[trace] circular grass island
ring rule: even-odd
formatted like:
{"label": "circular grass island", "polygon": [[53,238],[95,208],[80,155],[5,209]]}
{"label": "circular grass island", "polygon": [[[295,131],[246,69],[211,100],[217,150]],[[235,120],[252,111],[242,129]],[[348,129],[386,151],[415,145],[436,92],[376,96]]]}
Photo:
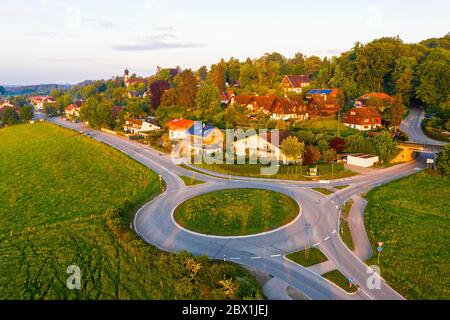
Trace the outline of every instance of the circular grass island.
{"label": "circular grass island", "polygon": [[241,236],[257,234],[277,229],[293,221],[299,215],[300,209],[298,203],[293,199],[283,194],[274,191],[255,189],[231,189],[212,192],[190,199],[186,201],[176,208],[174,214],[174,218],[177,223],[187,229],[199,233],[218,236]]}

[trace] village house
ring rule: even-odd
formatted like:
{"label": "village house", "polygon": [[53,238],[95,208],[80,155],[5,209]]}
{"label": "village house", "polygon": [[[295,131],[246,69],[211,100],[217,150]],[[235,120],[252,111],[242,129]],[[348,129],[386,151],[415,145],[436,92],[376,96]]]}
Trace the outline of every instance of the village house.
{"label": "village house", "polygon": [[281,144],[284,139],[288,136],[286,132],[279,132],[278,137],[274,136],[270,131],[265,134],[255,134],[241,138],[234,142],[235,155],[242,157],[264,159],[265,161],[274,160],[281,162],[286,163],[290,160],[300,160],[298,159],[288,159],[283,153],[281,149]]}
{"label": "village house", "polygon": [[355,100],[355,107],[360,107],[373,106],[375,105],[370,105],[370,101],[374,104],[382,106],[382,107],[380,111],[382,112],[385,106],[391,106],[394,102],[394,98],[385,93],[366,93]]}
{"label": "village house", "polygon": [[156,131],[161,129],[160,127],[155,124],[149,122],[145,120],[129,118],[130,119],[126,119],[124,127],[124,132],[129,135],[136,135],[140,137],[140,138],[144,138],[148,136],[148,133]]}
{"label": "village house", "polygon": [[367,131],[375,129],[381,126],[382,122],[381,116],[376,107],[361,107],[359,108],[353,108],[344,115],[343,122],[346,126],[362,131]]}
{"label": "village house", "polygon": [[338,101],[339,89],[312,89],[307,93],[308,103],[308,110],[311,110],[311,115],[314,115],[326,117],[335,116],[340,110],[340,106]]}
{"label": "village house", "polygon": [[224,138],[224,134],[221,130],[216,127],[207,125],[195,125],[195,124],[189,128],[186,133],[186,138],[189,143],[187,147],[187,151],[191,154],[199,154],[203,152],[210,154],[221,152],[223,151]]}
{"label": "village house", "polygon": [[289,75],[285,76],[281,83],[281,85],[285,92],[292,92],[300,94],[303,90],[306,87],[310,86],[312,80],[308,77],[310,76],[302,75]]}
{"label": "village house", "polygon": [[6,100],[7,101],[0,101],[0,109],[1,109],[9,107],[14,107],[10,102]]}
{"label": "village house", "polygon": [[169,138],[172,140],[182,140],[186,138],[187,134],[187,130],[191,128],[194,124],[194,121],[187,119],[179,118],[181,119],[176,119],[172,120],[167,123],[167,126],[169,130]]}
{"label": "village house", "polygon": [[83,102],[82,101],[78,101],[74,103],[67,106],[64,110],[65,114],[67,118],[79,117],[80,115],[81,106]]}
{"label": "village house", "polygon": [[56,103],[56,101],[53,97],[49,96],[31,96],[30,95],[29,100],[34,107],[35,111],[35,112],[39,112],[43,111],[44,105],[47,104],[51,104]]}
{"label": "village house", "polygon": [[308,118],[308,114],[307,109],[301,97],[289,97],[281,98],[274,96],[253,96],[244,95],[240,96],[236,96],[232,99],[232,103],[237,103],[247,107],[251,112],[258,112],[260,111],[268,115],[275,120],[303,120]]}
{"label": "village house", "polygon": [[221,94],[221,104],[223,105],[227,105],[231,103],[233,99],[236,95],[233,91],[226,91]]}

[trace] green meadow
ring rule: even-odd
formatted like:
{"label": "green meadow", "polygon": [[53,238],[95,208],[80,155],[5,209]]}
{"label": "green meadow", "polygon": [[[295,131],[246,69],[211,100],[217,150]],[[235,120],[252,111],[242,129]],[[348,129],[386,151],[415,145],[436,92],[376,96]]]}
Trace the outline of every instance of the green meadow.
{"label": "green meadow", "polygon": [[375,254],[368,264],[377,264],[377,241],[385,242],[380,258],[381,275],[391,286],[408,299],[448,299],[450,295],[450,239],[449,235],[450,227],[450,179],[425,172],[421,172],[377,188],[370,192],[367,197],[369,201],[365,214],[366,226]]}
{"label": "green meadow", "polygon": [[[45,123],[10,126],[0,131],[0,299],[217,299],[230,298],[234,299],[259,297],[259,288],[251,275],[237,265],[212,261],[204,257],[194,258],[187,253],[171,254],[162,252],[140,240],[130,228],[131,218],[138,207],[161,192],[158,175],[118,151],[73,131]],[[81,273],[81,290],[70,290],[66,287],[67,269],[71,265],[79,265]],[[235,284],[234,291],[225,290],[230,284],[225,280],[230,280]]]}

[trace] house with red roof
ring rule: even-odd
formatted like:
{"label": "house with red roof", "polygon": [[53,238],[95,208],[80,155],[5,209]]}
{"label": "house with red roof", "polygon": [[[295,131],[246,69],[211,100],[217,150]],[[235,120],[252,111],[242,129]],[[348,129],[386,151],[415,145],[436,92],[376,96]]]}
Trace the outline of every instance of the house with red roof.
{"label": "house with red roof", "polygon": [[311,80],[309,76],[305,75],[289,75],[285,76],[281,83],[281,85],[285,92],[289,92],[302,93],[303,89],[311,85]]}
{"label": "house with red roof", "polygon": [[56,103],[56,101],[53,97],[49,96],[31,96],[30,95],[29,100],[34,107],[36,112],[41,112],[43,109],[45,104],[51,104]]}
{"label": "house with red roof", "polygon": [[393,105],[394,101],[394,98],[385,93],[366,93],[355,100],[355,107],[377,106],[381,106],[382,111],[385,107]]}
{"label": "house with red roof", "polygon": [[187,131],[194,125],[194,121],[187,119],[180,118],[178,119],[174,119],[168,122],[167,126],[169,130],[169,138],[172,140],[181,140],[186,138],[187,136]]}
{"label": "house with red roof", "polygon": [[353,108],[344,115],[343,122],[346,126],[362,131],[367,131],[375,129],[382,125],[382,119],[381,115],[376,107],[358,107]]}

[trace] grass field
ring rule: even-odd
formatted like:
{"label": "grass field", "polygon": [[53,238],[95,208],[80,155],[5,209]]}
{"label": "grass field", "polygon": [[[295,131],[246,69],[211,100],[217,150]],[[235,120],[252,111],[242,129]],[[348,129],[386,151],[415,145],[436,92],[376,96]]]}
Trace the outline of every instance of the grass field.
{"label": "grass field", "polygon": [[334,193],[334,192],[328,189],[324,188],[312,188],[312,190],[316,191],[325,195],[330,195]]}
{"label": "grass field", "polygon": [[311,249],[300,251],[286,255],[286,259],[287,258],[305,267],[307,267],[324,262],[328,260],[326,256],[318,249],[314,248],[309,248]]}
{"label": "grass field", "polygon": [[[268,178],[288,180],[311,180],[311,178],[305,176],[308,170],[308,166],[295,165],[289,166],[280,165],[277,175],[266,176],[268,175],[261,175],[261,170],[262,166],[257,164],[213,164],[209,165],[205,164],[196,164],[195,166],[205,169],[217,172],[218,173],[230,175],[255,177],[262,178]],[[335,164],[332,169],[331,164],[318,164],[318,170],[320,175],[320,179],[328,180],[329,179],[337,179],[352,176],[356,173],[345,169],[343,164]]]}
{"label": "grass field", "polygon": [[182,179],[186,186],[192,186],[205,183],[205,182],[198,180],[195,179],[195,176],[188,177],[186,176],[181,176],[180,178]]}
{"label": "grass field", "polygon": [[349,280],[340,272],[341,271],[335,270],[322,275],[322,277],[323,277],[337,285],[344,290],[349,293],[353,293],[357,291],[358,290],[356,286],[354,285],[353,284],[350,288]]}
{"label": "grass field", "polygon": [[[161,191],[157,175],[118,151],[75,132],[45,123],[17,126],[0,129],[0,299],[205,299],[238,298],[257,295],[258,286],[248,272],[233,264],[212,261],[205,258],[193,258],[188,253],[172,254],[164,253],[140,240],[130,228],[130,218],[138,206]],[[70,265],[78,265],[81,271],[81,290],[67,290],[66,281],[69,276],[66,271]],[[232,295],[227,296],[220,280],[232,278],[239,288]],[[192,265],[201,264],[200,271],[194,273]]]}
{"label": "grass field", "polygon": [[[314,120],[305,121],[301,123],[300,127],[304,129],[310,129],[318,131],[325,130],[329,130],[327,131],[337,133],[338,123],[337,118],[336,120],[320,119],[312,119]],[[340,131],[340,133],[345,136],[356,132],[358,131],[356,130],[348,127],[344,125],[341,120],[339,127]]]}
{"label": "grass field", "polygon": [[[423,172],[401,179],[375,189],[366,196],[369,201],[365,215],[369,238],[374,247],[375,252],[376,241],[384,241],[385,245],[380,259],[381,275],[394,288],[408,299],[448,299],[450,295],[450,239],[449,235],[450,225],[450,179]],[[376,254],[368,263],[377,264]]]}
{"label": "grass field", "polygon": [[282,194],[267,190],[245,189],[233,189],[213,192],[196,197],[185,202],[176,209],[174,215],[177,222],[184,227],[193,231],[206,234],[225,236],[233,236],[248,235],[272,230],[282,226],[294,220],[299,215],[299,206],[294,200],[287,196]]}
{"label": "grass field", "polygon": [[342,240],[351,251],[355,250],[354,249],[354,246],[351,234],[348,223],[348,218],[350,211],[351,208],[353,204],[353,200],[351,199],[347,201],[346,201],[343,206],[342,208],[340,220],[340,236]]}

